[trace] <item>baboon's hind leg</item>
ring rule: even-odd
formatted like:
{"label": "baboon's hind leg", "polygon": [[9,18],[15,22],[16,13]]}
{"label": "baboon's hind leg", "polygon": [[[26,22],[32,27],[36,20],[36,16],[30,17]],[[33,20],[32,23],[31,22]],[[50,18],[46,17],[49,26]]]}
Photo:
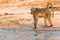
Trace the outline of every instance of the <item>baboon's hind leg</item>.
{"label": "baboon's hind leg", "polygon": [[37,15],[34,15],[34,29],[36,29],[37,25],[38,19]]}

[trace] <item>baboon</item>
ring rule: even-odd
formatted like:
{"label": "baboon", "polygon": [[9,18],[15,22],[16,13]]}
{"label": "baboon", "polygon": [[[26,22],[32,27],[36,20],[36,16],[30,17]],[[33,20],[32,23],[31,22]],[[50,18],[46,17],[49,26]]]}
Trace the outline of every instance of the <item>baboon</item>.
{"label": "baboon", "polygon": [[[34,21],[34,29],[36,29],[38,20],[38,18],[42,18],[43,16],[44,20],[44,24],[45,23],[44,27],[51,27],[53,26],[52,22],[51,17],[54,17],[54,13],[52,4],[50,2],[49,4],[48,2],[47,7],[43,8],[31,8],[31,14],[33,15]],[[48,21],[50,25],[50,26],[47,25],[47,19]]]}

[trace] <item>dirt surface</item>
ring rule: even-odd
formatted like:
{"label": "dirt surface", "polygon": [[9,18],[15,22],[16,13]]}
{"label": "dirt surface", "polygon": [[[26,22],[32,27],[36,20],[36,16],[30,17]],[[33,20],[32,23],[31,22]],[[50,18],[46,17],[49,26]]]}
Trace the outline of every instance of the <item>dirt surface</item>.
{"label": "dirt surface", "polygon": [[[1,15],[0,18],[0,40],[60,40],[60,19],[59,20],[60,14],[58,13],[56,11],[53,19],[52,17],[53,27],[49,28],[43,28],[44,24],[43,18],[40,18],[38,22],[37,29],[35,30],[33,29],[34,27],[33,23],[34,24],[33,18],[31,14],[21,14],[7,15]],[[59,31],[57,31],[58,29]]]}
{"label": "dirt surface", "polygon": [[[33,26],[34,23],[33,18],[31,14],[16,14],[14,15],[4,15],[0,16],[0,30],[1,28],[4,29],[6,28],[7,29],[15,28],[28,29],[33,29],[34,25]],[[55,27],[59,28],[60,26],[60,18],[59,20],[60,14],[57,13],[57,11],[54,16],[54,18],[52,18],[53,25],[52,29],[53,27],[57,28]],[[43,18],[39,18],[38,22],[37,29],[39,29],[44,26],[44,22]]]}

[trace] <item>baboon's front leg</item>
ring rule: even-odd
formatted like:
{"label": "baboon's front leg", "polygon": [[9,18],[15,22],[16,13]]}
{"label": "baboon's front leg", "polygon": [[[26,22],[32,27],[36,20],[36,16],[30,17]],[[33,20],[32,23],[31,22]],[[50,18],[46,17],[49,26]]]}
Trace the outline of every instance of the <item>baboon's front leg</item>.
{"label": "baboon's front leg", "polygon": [[48,17],[48,21],[50,25],[49,27],[52,27],[53,26],[52,22],[51,17]]}
{"label": "baboon's front leg", "polygon": [[44,27],[47,27],[47,19],[48,18],[44,17],[44,25],[45,23]]}

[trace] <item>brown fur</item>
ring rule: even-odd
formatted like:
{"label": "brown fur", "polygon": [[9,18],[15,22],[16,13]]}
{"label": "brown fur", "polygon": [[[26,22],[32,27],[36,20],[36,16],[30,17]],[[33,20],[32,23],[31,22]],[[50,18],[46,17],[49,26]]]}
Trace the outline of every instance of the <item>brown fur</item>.
{"label": "brown fur", "polygon": [[[49,26],[47,24],[47,19],[50,25],[50,28],[53,24],[52,23],[51,16],[52,16],[53,16],[52,4],[48,3],[46,8],[31,8],[31,14],[33,15],[34,21],[34,28],[36,29],[37,24],[38,20],[38,18],[42,18],[43,16],[44,19],[45,27]],[[51,10],[52,11],[52,15],[51,14]],[[50,5],[50,6],[49,7],[49,5]]]}

